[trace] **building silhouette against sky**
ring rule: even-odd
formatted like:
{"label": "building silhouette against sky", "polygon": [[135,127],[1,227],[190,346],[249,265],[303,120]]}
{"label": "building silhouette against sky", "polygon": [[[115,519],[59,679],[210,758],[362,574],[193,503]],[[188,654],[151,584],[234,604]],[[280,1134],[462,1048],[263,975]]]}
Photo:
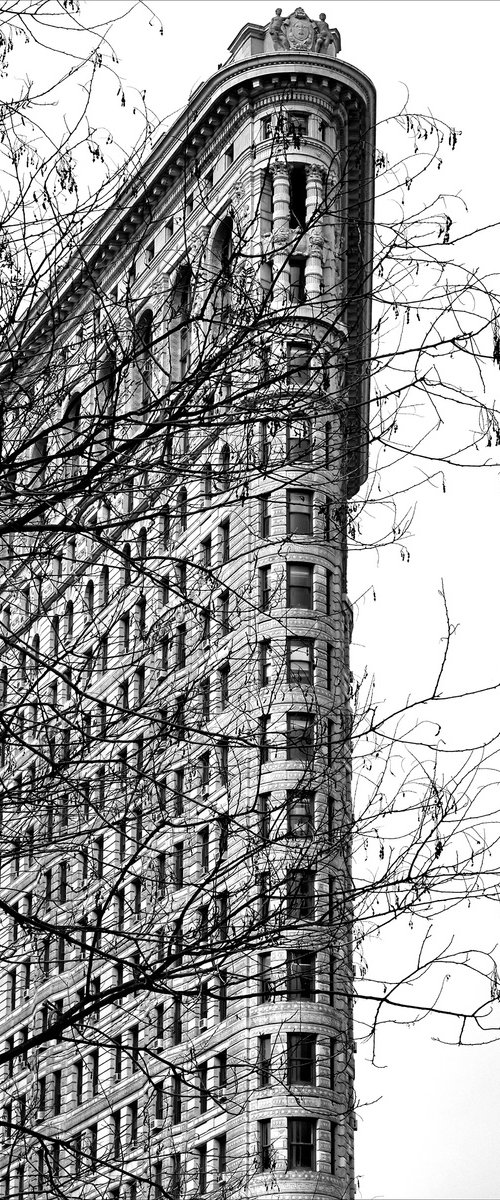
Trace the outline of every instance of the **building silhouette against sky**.
{"label": "building silhouette against sky", "polygon": [[298,8],[286,17],[278,9],[268,28],[247,23],[232,42],[228,62],[193,94],[188,106],[58,273],[19,343],[20,367],[13,396],[3,517],[2,972],[3,1123],[0,1172],[4,1197],[28,1195],[143,1198],[217,1196],[352,1198],[354,1114],[350,854],[349,602],[346,593],[346,503],[366,478],[374,98],[371,82],[338,58],[339,33]]}

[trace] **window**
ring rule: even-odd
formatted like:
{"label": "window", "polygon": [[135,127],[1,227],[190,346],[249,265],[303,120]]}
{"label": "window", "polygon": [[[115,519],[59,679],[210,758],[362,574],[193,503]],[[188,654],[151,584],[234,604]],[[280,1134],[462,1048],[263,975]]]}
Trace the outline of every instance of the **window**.
{"label": "window", "polygon": [[307,609],[311,610],[313,606],[313,564],[289,562],[287,566],[287,606]]}
{"label": "window", "polygon": [[[121,1113],[119,1109],[113,1115],[113,1158],[116,1160],[121,1157]],[[80,1151],[80,1160],[81,1158],[81,1149]]]}
{"label": "window", "polygon": [[172,1120],[173,1124],[179,1124],[182,1118],[182,1099],[181,1076],[175,1073],[172,1075]]}
{"label": "window", "polygon": [[128,1142],[130,1146],[134,1146],[137,1144],[138,1136],[138,1101],[133,1101],[128,1107]]}
{"label": "window", "polygon": [[88,620],[92,619],[94,611],[94,585],[91,579],[86,584],[84,596],[84,605]]}
{"label": "window", "polygon": [[259,1170],[264,1171],[270,1170],[272,1163],[271,1123],[271,1119],[267,1119],[258,1121],[258,1148]]}
{"label": "window", "polygon": [[229,591],[224,591],[220,597],[220,631],[222,636],[226,636],[230,632],[229,617]]}
{"label": "window", "polygon": [[99,1057],[97,1049],[90,1054],[89,1063],[91,1082],[91,1091],[93,1097],[97,1097],[99,1093]]}
{"label": "window", "polygon": [[224,1133],[215,1139],[216,1160],[218,1177],[220,1181],[225,1180],[227,1152],[227,1142],[226,1135]]}
{"label": "window", "polygon": [[201,1145],[198,1150],[198,1191],[200,1195],[204,1195],[207,1187],[207,1149],[206,1145]]}
{"label": "window", "polygon": [[80,1058],[75,1065],[75,1098],[77,1107],[81,1105],[83,1101],[83,1062]]}
{"label": "window", "polygon": [[205,825],[199,832],[200,862],[200,867],[202,872],[205,873],[209,870],[209,827]]}
{"label": "window", "polygon": [[226,492],[229,488],[230,482],[230,447],[226,444],[221,449],[219,457],[219,491],[222,493]]}
{"label": "window", "polygon": [[234,143],[227,146],[224,157],[224,165],[226,170],[234,161]]}
{"label": "window", "polygon": [[336,1172],[337,1150],[337,1127],[336,1123],[332,1121],[330,1124],[330,1169],[333,1176]]}
{"label": "window", "polygon": [[270,896],[270,874],[267,870],[259,873],[258,878],[259,908],[259,918],[262,922],[266,922],[269,916]]}
{"label": "window", "polygon": [[316,1121],[308,1118],[288,1118],[288,1170],[316,1170]]}
{"label": "window", "polygon": [[258,799],[259,823],[259,835],[261,840],[265,843],[269,840],[270,826],[270,793],[260,793]]}
{"label": "window", "polygon": [[258,1003],[266,1003],[274,998],[274,990],[271,978],[271,955],[269,951],[258,955],[258,974],[259,990]]}
{"label": "window", "polygon": [[228,992],[227,977],[227,972],[224,968],[219,971],[218,1011],[219,1021],[221,1022],[225,1020],[227,1016],[227,996]]}
{"label": "window", "polygon": [[220,560],[222,565],[229,562],[230,558],[230,524],[228,519],[227,521],[222,522],[219,528],[220,532]]}
{"label": "window", "polygon": [[258,1072],[259,1086],[265,1087],[269,1085],[271,1081],[271,1036],[268,1034],[259,1035],[258,1060]]}
{"label": "window", "polygon": [[259,683],[261,687],[265,687],[269,685],[270,681],[270,653],[271,643],[267,639],[260,642],[259,647]]}
{"label": "window", "polygon": [[333,578],[333,574],[331,570],[326,570],[326,578],[325,582],[326,590],[325,607],[326,615],[330,617],[332,610],[332,598]]}
{"label": "window", "polygon": [[176,636],[176,664],[179,669],[183,669],[186,664],[186,624],[182,624],[177,627]]}
{"label": "window", "polygon": [[180,1043],[182,1039],[182,997],[177,995],[174,999],[173,1008],[172,1038],[174,1045]]}
{"label": "window", "polygon": [[314,793],[310,792],[294,792],[288,792],[287,799],[288,833],[292,836],[299,837],[309,837],[313,835],[314,829]]}
{"label": "window", "polygon": [[311,461],[312,449],[312,425],[309,419],[302,418],[294,421],[287,426],[287,458],[290,463],[303,463]]}
{"label": "window", "polygon": [[315,728],[313,715],[307,714],[288,713],[287,718],[287,758],[292,761],[302,761],[311,762],[314,756],[314,738]]}
{"label": "window", "polygon": [[333,672],[334,651],[332,645],[327,645],[326,650],[326,684],[327,690],[332,690]]}
{"label": "window", "polygon": [[145,264],[148,265],[152,262],[155,254],[155,244],[154,240],[150,243],[149,243],[145,250]]}
{"label": "window", "polygon": [[174,773],[173,793],[174,799],[174,816],[178,817],[183,814],[184,806],[184,768],[179,768]]}
{"label": "window", "polygon": [[265,715],[259,718],[259,757],[261,766],[269,762],[270,750],[268,736],[269,716]]}
{"label": "window", "polygon": [[268,612],[270,607],[271,597],[271,570],[270,566],[264,566],[259,568],[259,606],[261,611]]}
{"label": "window", "polygon": [[305,230],[306,224],[306,170],[302,164],[291,167],[289,174],[290,184],[290,229],[296,229]]}
{"label": "window", "polygon": [[211,692],[209,679],[203,679],[200,684],[201,712],[203,720],[210,720],[210,694]]}
{"label": "window", "polygon": [[314,919],[315,895],[314,891],[315,875],[311,869],[291,870],[287,875],[287,907],[288,917],[293,920]]}
{"label": "window", "polygon": [[303,638],[287,638],[287,681],[290,686],[303,686],[313,684],[314,680],[314,643],[311,639]]}
{"label": "window", "polygon": [[204,502],[207,507],[211,504],[212,496],[212,468],[210,463],[206,463],[203,469],[203,494]]}
{"label": "window", "polygon": [[222,861],[227,857],[228,844],[229,824],[229,817],[224,814],[218,818],[218,836],[219,856]]}
{"label": "window", "polygon": [[271,533],[271,525],[270,502],[269,494],[268,496],[267,494],[260,497],[260,530],[262,538],[268,538]]}
{"label": "window", "polygon": [[217,1055],[215,1059],[215,1068],[216,1086],[219,1090],[219,1092],[225,1092],[227,1085],[227,1052],[224,1050]]}
{"label": "window", "polygon": [[287,1039],[287,1081],[289,1086],[304,1084],[312,1086],[316,1084],[316,1036],[308,1033],[289,1033]]}
{"label": "window", "polygon": [[201,564],[206,570],[210,570],[212,559],[212,540],[210,535],[201,542],[200,549],[200,558]]}
{"label": "window", "polygon": [[176,889],[181,889],[184,884],[184,846],[181,841],[174,846],[174,885]]}
{"label": "window", "polygon": [[225,664],[219,671],[220,693],[220,703],[221,711],[225,709],[229,701],[229,664]]}
{"label": "window", "polygon": [[199,1068],[199,1108],[200,1114],[204,1114],[207,1110],[208,1091],[207,1082],[208,1072],[207,1063],[203,1063]]}
{"label": "window", "polygon": [[184,487],[179,490],[177,501],[177,514],[180,532],[185,532],[187,528],[187,489]]}
{"label": "window", "polygon": [[292,304],[299,305],[304,304],[306,300],[306,277],[305,272],[306,260],[302,257],[293,257],[289,259],[290,277],[290,300]]}
{"label": "window", "polygon": [[299,950],[292,950],[287,952],[287,1000],[296,1000],[313,1001],[315,997],[315,954]]}
{"label": "window", "polygon": [[313,492],[305,490],[287,490],[287,533],[290,535],[303,535],[310,536],[313,532]]}
{"label": "window", "polygon": [[[172,1200],[180,1200],[181,1192],[181,1157],[179,1151],[170,1156],[170,1190],[169,1194]],[[163,1189],[157,1200],[162,1200],[165,1194]]]}

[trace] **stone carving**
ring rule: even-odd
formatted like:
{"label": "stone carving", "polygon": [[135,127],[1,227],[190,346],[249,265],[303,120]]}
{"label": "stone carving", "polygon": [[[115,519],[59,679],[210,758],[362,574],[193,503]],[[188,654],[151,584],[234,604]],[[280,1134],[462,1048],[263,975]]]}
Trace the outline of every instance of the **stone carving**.
{"label": "stone carving", "polygon": [[318,20],[310,20],[303,7],[299,6],[286,18],[282,17],[283,8],[277,8],[268,28],[275,51],[311,52],[328,55],[330,46],[333,42],[335,53],[340,49],[340,36],[337,29],[330,29],[326,19],[326,13],[320,13]]}
{"label": "stone carving", "polygon": [[289,48],[288,40],[285,27],[285,20],[282,16],[282,8],[275,9],[275,15],[272,19],[269,25],[269,30],[273,43],[274,49],[278,51]]}

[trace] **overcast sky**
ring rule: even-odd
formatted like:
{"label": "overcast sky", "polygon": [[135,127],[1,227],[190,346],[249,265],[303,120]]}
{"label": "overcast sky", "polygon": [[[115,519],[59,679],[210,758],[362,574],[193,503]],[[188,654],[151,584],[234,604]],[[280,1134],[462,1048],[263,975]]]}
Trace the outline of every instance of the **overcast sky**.
{"label": "overcast sky", "polygon": [[[439,487],[424,494],[410,540],[411,560],[404,565],[397,551],[388,551],[377,559],[358,555],[350,568],[350,590],[357,612],[352,661],[356,672],[375,673],[379,697],[397,704],[403,695],[426,688],[434,676],[442,636],[440,582],[443,577],[452,619],[459,627],[449,679],[450,688],[485,686],[500,680],[498,641],[498,470],[446,472],[446,493]],[[500,1195],[500,1050],[497,1045],[462,1049],[441,1045],[435,1038],[454,1041],[457,1026],[434,1020],[411,1029],[384,1027],[378,1045],[377,1067],[369,1067],[360,1043],[356,1084],[361,1105],[356,1160],[362,1200],[378,1197],[393,1200],[496,1200]],[[369,75],[377,87],[379,120],[400,109],[408,90],[412,111],[432,112],[463,132],[456,151],[445,163],[440,181],[443,191],[461,194],[466,202],[464,230],[500,219],[498,148],[498,69],[500,9],[495,3],[436,0],[342,0],[324,5],[329,24],[340,28],[343,57]],[[227,46],[245,22],[268,23],[275,6],[263,0],[150,0],[151,24],[139,12],[112,37],[121,59],[120,73],[141,92],[146,86],[148,104],[167,125],[185,104],[191,91],[227,58]],[[496,693],[490,701],[467,708],[455,706],[446,733],[458,745],[499,728]],[[488,905],[477,919],[457,911],[443,933],[460,932],[491,949],[497,938],[498,915]],[[468,258],[484,271],[500,269],[500,244],[497,230],[480,235]],[[373,950],[374,969],[396,970],[401,943],[390,940]],[[120,115],[132,132],[137,121],[129,107]],[[109,11],[109,4],[89,0],[95,10]],[[310,16],[317,17],[320,5],[305,4]],[[111,112],[102,118],[112,129],[117,113]],[[160,38],[154,14],[161,18],[165,34]],[[384,148],[383,129],[377,141]]]}

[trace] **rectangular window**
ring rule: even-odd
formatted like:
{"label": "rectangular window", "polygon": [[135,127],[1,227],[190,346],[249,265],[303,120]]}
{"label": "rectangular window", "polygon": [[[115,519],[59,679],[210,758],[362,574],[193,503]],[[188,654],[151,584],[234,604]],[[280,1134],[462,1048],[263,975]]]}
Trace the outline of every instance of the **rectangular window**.
{"label": "rectangular window", "polygon": [[300,257],[295,258],[290,258],[289,262],[290,272],[290,300],[292,304],[300,305],[305,303],[306,297],[305,259]]}
{"label": "rectangular window", "polygon": [[272,963],[270,951],[258,955],[258,978],[259,988],[258,1003],[266,1003],[274,998],[274,991],[271,977]]}
{"label": "rectangular window", "polygon": [[186,664],[186,624],[182,624],[177,627],[176,636],[176,664],[179,669],[183,669]]}
{"label": "rectangular window", "polygon": [[332,645],[327,645],[326,650],[326,689],[332,691],[333,671],[333,655],[334,653]]}
{"label": "rectangular window", "polygon": [[173,1044],[175,1045],[180,1043],[182,1039],[182,997],[177,995],[174,999],[173,1008],[172,1036]]}
{"label": "rectangular window", "polygon": [[308,1118],[288,1118],[288,1170],[316,1170],[316,1121]]}
{"label": "rectangular window", "polygon": [[172,1120],[173,1124],[179,1124],[182,1118],[182,1100],[181,1077],[180,1075],[174,1073],[172,1079]]}
{"label": "rectangular window", "polygon": [[310,463],[312,456],[313,441],[312,430],[312,423],[310,419],[306,418],[297,418],[287,426],[287,460],[291,463]]}
{"label": "rectangular window", "polygon": [[219,971],[219,992],[218,999],[219,1021],[221,1022],[227,1018],[227,997],[228,993],[227,976],[227,971],[224,969]]}
{"label": "rectangular window", "polygon": [[260,687],[268,687],[270,680],[270,649],[271,645],[270,641],[267,639],[260,642],[259,647],[259,681]]}
{"label": "rectangular window", "polygon": [[181,889],[184,885],[184,846],[181,841],[174,846],[174,885],[176,889]]}
{"label": "rectangular window", "polygon": [[270,503],[269,495],[264,495],[260,497],[260,523],[261,537],[266,538],[270,537],[271,531],[271,526]]}
{"label": "rectangular window", "polygon": [[229,591],[224,591],[220,597],[220,631],[222,636],[226,636],[230,632],[229,619]]}
{"label": "rectangular window", "polygon": [[220,560],[222,565],[229,562],[230,558],[230,525],[229,520],[225,520],[219,527],[220,535]]}
{"label": "rectangular window", "polygon": [[137,1145],[138,1135],[138,1102],[134,1100],[128,1107],[128,1131],[129,1135],[128,1140],[129,1145],[133,1146]]}
{"label": "rectangular window", "polygon": [[307,384],[310,379],[310,370],[311,348],[307,343],[293,342],[287,346],[288,368],[288,378],[290,383],[299,387]]}
{"label": "rectangular window", "polygon": [[313,606],[313,568],[312,564],[289,562],[287,565],[287,603],[288,607],[294,607],[303,608],[311,610]]}
{"label": "rectangular window", "polygon": [[259,1167],[260,1171],[266,1171],[271,1169],[272,1161],[271,1126],[271,1119],[258,1121],[258,1151]]}
{"label": "rectangular window", "polygon": [[211,569],[212,553],[212,543],[211,536],[209,536],[202,541],[200,549],[200,558],[202,567],[207,570]]}
{"label": "rectangular window", "polygon": [[222,1182],[225,1180],[227,1156],[227,1139],[225,1133],[215,1139],[215,1146],[216,1156],[217,1172],[219,1181]]}
{"label": "rectangular window", "polygon": [[287,952],[287,1000],[294,1000],[315,1001],[315,954],[299,950],[292,950]]}
{"label": "rectangular window", "polygon": [[224,664],[224,666],[220,668],[219,673],[220,695],[220,707],[222,711],[226,708],[229,701],[229,664]]}
{"label": "rectangular window", "polygon": [[269,839],[270,829],[270,793],[260,793],[258,799],[259,823],[259,835],[262,842],[267,843]]}
{"label": "rectangular window", "polygon": [[259,607],[262,612],[268,612],[270,607],[271,599],[271,570],[270,566],[264,566],[259,568]]}
{"label": "rectangular window", "polygon": [[313,919],[315,908],[315,875],[313,871],[308,869],[292,870],[287,873],[287,911],[289,919],[296,920]]}
{"label": "rectangular window", "polygon": [[314,684],[314,640],[305,638],[287,638],[287,681],[290,686],[302,686]]}
{"label": "rectangular window", "polygon": [[336,1078],[336,1063],[337,1043],[335,1038],[330,1038],[330,1052],[329,1056],[330,1078],[329,1082],[331,1091],[335,1090]]}
{"label": "rectangular window", "polygon": [[327,569],[325,582],[326,592],[325,608],[327,617],[332,614],[332,599],[333,579],[333,575],[332,571]]}
{"label": "rectangular window", "polygon": [[311,762],[314,756],[314,744],[315,730],[314,717],[310,714],[288,713],[287,718],[287,758],[292,761],[300,761]]}
{"label": "rectangular window", "polygon": [[200,867],[202,872],[205,873],[209,871],[209,827],[205,826],[200,830],[199,835],[200,857]]}
{"label": "rectangular window", "polygon": [[264,765],[269,762],[270,747],[269,746],[268,735],[269,717],[266,715],[259,718],[259,748],[260,766]]}
{"label": "rectangular window", "polygon": [[173,788],[174,798],[174,816],[177,817],[181,816],[184,810],[184,769],[180,768],[174,772],[174,784]]}
{"label": "rectangular window", "polygon": [[199,1110],[201,1115],[207,1111],[208,1093],[207,1081],[208,1073],[207,1063],[202,1063],[199,1068]]}
{"label": "rectangular window", "polygon": [[204,1195],[206,1193],[207,1183],[207,1149],[206,1145],[201,1145],[198,1150],[198,1192],[200,1196]]}
{"label": "rectangular window", "polygon": [[314,793],[310,792],[293,791],[287,794],[287,804],[288,834],[295,837],[311,837],[314,832]]}
{"label": "rectangular window", "polygon": [[330,1168],[332,1176],[336,1174],[337,1146],[337,1127],[336,1123],[332,1121],[330,1124]]}
{"label": "rectangular window", "polygon": [[312,1086],[316,1085],[316,1036],[308,1033],[288,1033],[287,1038],[287,1080],[289,1087],[302,1084]]}
{"label": "rectangular window", "polygon": [[201,681],[200,686],[201,714],[203,720],[209,720],[210,716],[210,679],[207,678]]}
{"label": "rectangular window", "polygon": [[271,1037],[269,1034],[259,1035],[258,1064],[258,1072],[259,1086],[264,1087],[269,1085],[271,1081]]}
{"label": "rectangular window", "polygon": [[294,535],[311,536],[313,533],[313,491],[302,490],[287,490],[287,535]]}

